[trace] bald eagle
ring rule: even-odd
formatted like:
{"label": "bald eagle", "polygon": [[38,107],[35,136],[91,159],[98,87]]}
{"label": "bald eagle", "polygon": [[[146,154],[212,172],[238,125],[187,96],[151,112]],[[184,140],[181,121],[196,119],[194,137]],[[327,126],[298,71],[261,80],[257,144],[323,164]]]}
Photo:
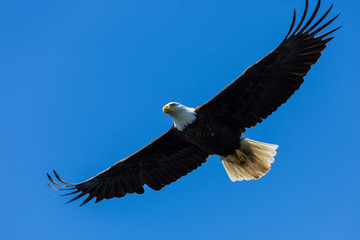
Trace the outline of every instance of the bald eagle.
{"label": "bald eagle", "polygon": [[265,175],[270,169],[276,154],[277,145],[260,142],[241,137],[246,129],[254,126],[264,120],[281,105],[287,101],[303,82],[303,79],[310,69],[318,60],[327,43],[334,38],[328,36],[341,27],[333,29],[321,35],[317,34],[335,20],[339,14],[325,23],[323,21],[330,11],[332,6],[314,23],[313,21],[317,14],[320,6],[320,0],[318,1],[314,11],[306,22],[304,21],[307,15],[308,7],[308,1],[306,0],[305,10],[299,22],[295,28],[296,14],[295,10],[290,28],[286,36],[279,46],[263,58],[248,68],[234,81],[205,104],[193,108],[174,102],[170,102],[163,107],[163,112],[172,118],[174,125],[164,134],[133,154],[119,161],[109,168],[82,183],[70,183],[61,179],[57,173],[53,172],[59,182],[57,182],[47,173],[48,178],[55,186],[48,184],[51,188],[73,190],[66,195],[78,194],[68,202],[71,202],[88,194],[81,205],[85,204],[95,197],[97,202],[106,199],[123,197],[128,193],[144,193],[144,184],[155,190],[159,190],[202,165],[210,155],[219,155],[229,178],[233,181],[258,179]]}

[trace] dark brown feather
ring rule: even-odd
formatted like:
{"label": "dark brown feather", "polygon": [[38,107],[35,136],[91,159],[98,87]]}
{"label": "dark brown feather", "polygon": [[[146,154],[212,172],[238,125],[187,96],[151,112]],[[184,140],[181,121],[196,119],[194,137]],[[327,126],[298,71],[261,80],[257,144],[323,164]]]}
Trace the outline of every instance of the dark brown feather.
{"label": "dark brown feather", "polygon": [[[96,197],[96,203],[104,199],[109,199],[115,197],[119,198],[124,196],[128,193],[136,193],[140,194],[144,193],[143,185],[146,184],[151,188],[155,190],[159,190],[190,172],[205,162],[209,154],[192,144],[188,142],[178,135],[177,131],[172,127],[169,131],[140,150],[128,157],[119,161],[111,167],[95,176],[81,183],[76,184],[67,182],[61,179],[59,175],[54,171],[55,176],[63,185],[56,182],[48,175],[50,182],[62,188],[58,190],[76,190],[66,195],[78,194],[68,202],[68,203],[76,200],[88,194],[87,198],[81,203],[81,206],[85,204]],[[49,185],[55,189],[59,189]]]}
{"label": "dark brown feather", "polygon": [[[237,127],[242,133],[247,128],[254,126],[266,118],[281,105],[286,102],[295,91],[299,88],[303,81],[303,77],[307,74],[313,64],[317,62],[327,44],[332,38],[322,39],[337,30],[339,27],[329,31],[319,36],[315,36],[336,19],[338,15],[324,23],[323,21],[332,8],[332,5],[318,21],[311,25],[320,7],[320,0],[319,0],[312,15],[301,29],[308,11],[308,1],[306,1],[305,9],[300,21],[293,31],[296,19],[296,12],[294,11],[293,18],[290,29],[285,38],[279,46],[269,54],[250,67],[233,82],[206,103],[197,108],[197,113],[208,112],[214,113],[217,118],[221,118]],[[322,22],[323,26],[318,27]]]}

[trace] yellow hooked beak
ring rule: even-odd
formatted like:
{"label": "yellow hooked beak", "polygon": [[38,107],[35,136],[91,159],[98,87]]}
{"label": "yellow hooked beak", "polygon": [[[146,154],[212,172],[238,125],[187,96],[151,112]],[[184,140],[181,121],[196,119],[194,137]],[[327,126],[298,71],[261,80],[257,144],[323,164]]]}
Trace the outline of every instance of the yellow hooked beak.
{"label": "yellow hooked beak", "polygon": [[166,113],[172,112],[175,108],[173,107],[171,107],[167,105],[166,104],[163,108],[163,112]]}

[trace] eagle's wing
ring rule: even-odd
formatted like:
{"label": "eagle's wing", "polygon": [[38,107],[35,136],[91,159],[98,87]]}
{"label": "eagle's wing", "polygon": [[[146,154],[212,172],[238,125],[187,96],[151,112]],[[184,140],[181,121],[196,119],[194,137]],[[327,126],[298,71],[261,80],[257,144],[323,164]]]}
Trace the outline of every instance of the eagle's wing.
{"label": "eagle's wing", "polygon": [[316,23],[312,23],[320,7],[320,0],[319,0],[313,13],[304,25],[303,25],[308,9],[308,2],[307,0],[303,16],[293,32],[296,16],[295,9],[292,23],[289,32],[281,44],[274,50],[255,64],[250,67],[233,82],[206,103],[198,107],[197,111],[211,111],[219,116],[243,132],[247,128],[254,126],[266,118],[288,99],[301,85],[304,77],[310,69],[311,65],[315,64],[321,55],[322,50],[326,49],[326,43],[330,41],[333,37],[325,38],[339,28],[334,29],[319,36],[315,36],[336,19],[338,15],[322,25],[320,25],[331,10],[332,5],[328,10]]}
{"label": "eagle's wing", "polygon": [[[115,197],[122,197],[129,193],[144,193],[144,184],[155,190],[159,190],[165,186],[175,181],[198,167],[205,162],[209,154],[198,147],[181,138],[173,126],[170,130],[135,153],[121,160],[109,168],[93,177],[83,182],[75,184],[67,182],[61,179],[54,170],[54,174],[61,183],[56,182],[48,175],[51,182],[62,189],[74,190],[74,191],[64,195],[79,194],[69,201],[70,202],[89,194],[81,205],[85,204],[95,197],[97,202]],[[59,188],[49,185],[51,188],[59,189]]]}

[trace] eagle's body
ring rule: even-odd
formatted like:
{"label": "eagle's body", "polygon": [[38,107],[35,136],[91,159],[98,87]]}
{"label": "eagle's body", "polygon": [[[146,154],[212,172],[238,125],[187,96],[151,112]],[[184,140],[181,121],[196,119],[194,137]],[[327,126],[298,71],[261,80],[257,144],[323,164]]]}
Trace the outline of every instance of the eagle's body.
{"label": "eagle's body", "polygon": [[174,102],[172,102],[164,106],[163,110],[174,120],[174,127],[172,131],[183,139],[196,146],[204,153],[210,155],[219,155],[229,176],[232,181],[236,181],[257,179],[264,175],[268,172],[276,154],[277,145],[262,143],[241,137],[242,132],[238,130],[234,124],[216,111],[210,111],[204,107],[200,106],[196,108],[190,108]]}
{"label": "eagle's body", "polygon": [[276,154],[277,145],[259,142],[241,137],[246,129],[254,126],[266,118],[280,106],[287,101],[303,82],[304,77],[310,69],[318,60],[327,44],[333,37],[325,38],[338,29],[334,29],[319,36],[317,34],[335,20],[338,15],[324,24],[323,21],[330,11],[332,5],[322,17],[314,23],[320,4],[319,0],[314,12],[305,22],[308,8],[308,0],[306,4],[304,14],[295,29],[295,12],[289,32],[279,46],[259,61],[250,67],[229,85],[209,101],[195,108],[186,107],[178,103],[172,102],[163,107],[163,111],[173,119],[174,125],[164,134],[133,154],[121,160],[106,170],[83,182],[75,184],[63,181],[54,170],[55,177],[62,183],[57,183],[48,175],[51,182],[59,187],[72,190],[68,195],[77,194],[70,202],[88,194],[82,205],[94,198],[98,201],[115,197],[122,197],[129,193],[143,193],[145,184],[153,189],[158,190],[182,177],[198,167],[211,155],[219,155],[227,173],[232,181],[258,179],[268,172]]}
{"label": "eagle's body", "polygon": [[[194,121],[188,123],[184,123],[185,126],[182,128],[177,128],[176,119],[177,118],[173,118],[175,123],[174,126],[179,135],[188,141],[199,147],[203,150],[212,155],[214,154],[224,156],[234,153],[234,150],[239,148],[240,144],[239,140],[241,135],[237,128],[231,126],[231,124],[227,123],[225,119],[222,119],[217,115],[207,111],[201,111],[201,109],[194,109],[194,113],[195,117]],[[209,119],[213,119],[210,122]]]}

